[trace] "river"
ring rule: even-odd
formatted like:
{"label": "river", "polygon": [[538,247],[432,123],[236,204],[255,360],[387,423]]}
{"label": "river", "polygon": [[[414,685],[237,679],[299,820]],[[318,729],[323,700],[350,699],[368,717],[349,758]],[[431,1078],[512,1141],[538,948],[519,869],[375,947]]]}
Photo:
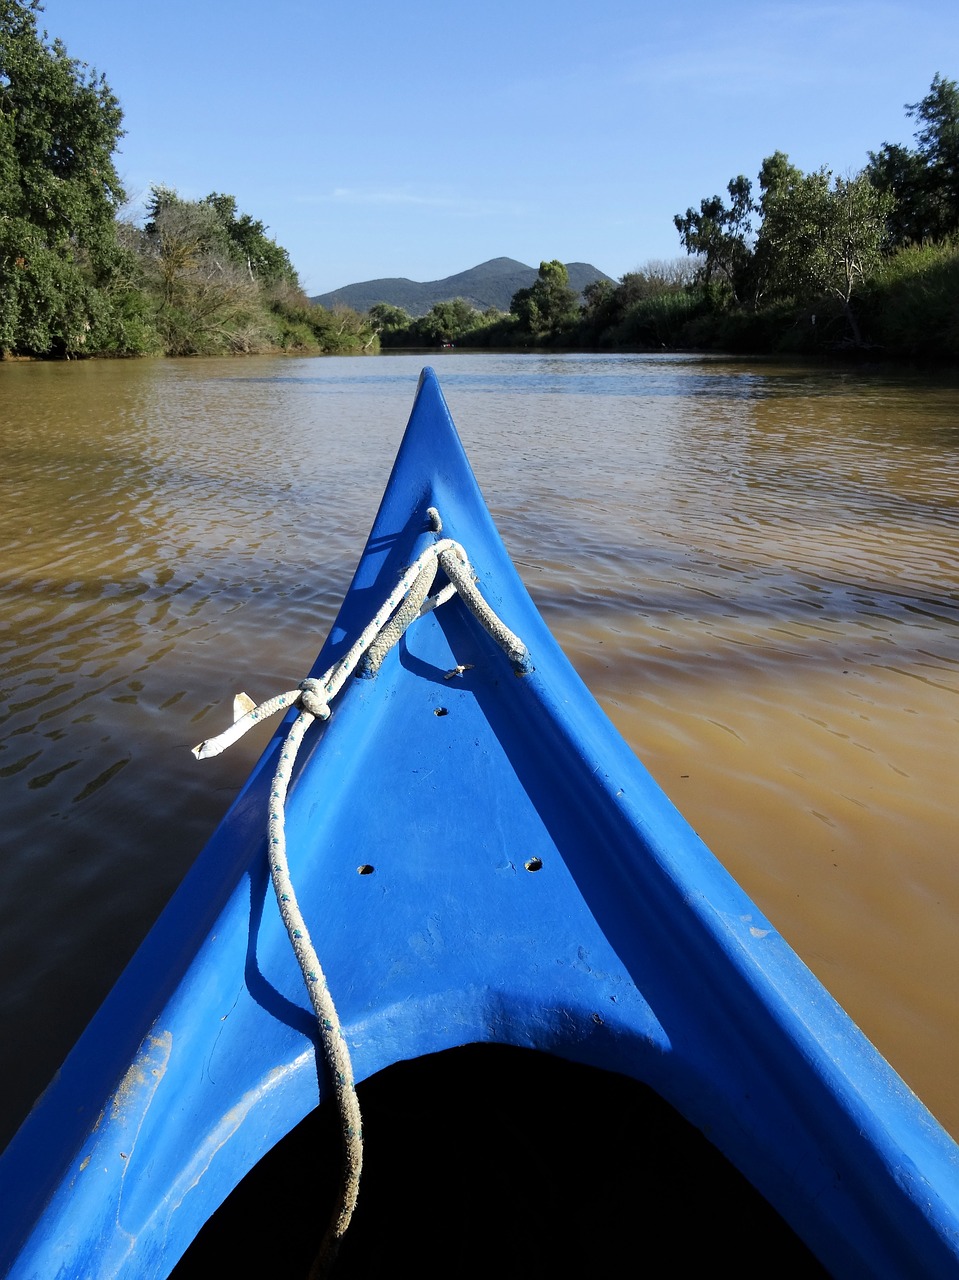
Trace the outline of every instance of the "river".
{"label": "river", "polygon": [[[959,426],[955,383],[906,373],[671,356],[442,355],[433,360],[481,485],[525,581],[571,660],[627,739],[706,842],[941,1121],[959,1137],[959,864],[955,821],[959,661]],[[226,723],[235,690],[260,698],[293,686],[309,668],[352,572],[408,415],[421,360],[396,357],[0,364],[2,591],[0,598],[0,790],[4,834],[0,875],[0,1145],[11,1135],[225,810],[266,739],[252,735],[223,756],[198,766],[188,747]]]}

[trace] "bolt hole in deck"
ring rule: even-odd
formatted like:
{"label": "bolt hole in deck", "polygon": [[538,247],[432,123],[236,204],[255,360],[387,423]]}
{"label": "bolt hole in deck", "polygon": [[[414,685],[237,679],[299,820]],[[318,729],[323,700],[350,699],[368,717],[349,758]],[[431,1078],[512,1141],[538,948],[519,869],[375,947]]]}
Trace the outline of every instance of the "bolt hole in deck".
{"label": "bolt hole in deck", "polygon": [[530,872],[535,872],[541,870],[543,865],[542,860],[537,857],[532,857],[525,862],[525,869]]}
{"label": "bolt hole in deck", "polygon": [[434,716],[440,717],[448,715],[449,711],[447,707],[443,706],[439,706],[434,709]]}

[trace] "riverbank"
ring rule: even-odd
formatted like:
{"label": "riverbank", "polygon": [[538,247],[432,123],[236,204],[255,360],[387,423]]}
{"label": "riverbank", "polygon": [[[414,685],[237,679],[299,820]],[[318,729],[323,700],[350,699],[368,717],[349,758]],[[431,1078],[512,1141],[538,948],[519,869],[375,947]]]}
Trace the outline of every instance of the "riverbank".
{"label": "riverbank", "polygon": [[[809,358],[943,368],[959,367],[959,248],[942,245],[906,248],[886,259],[848,305],[834,296],[743,307],[724,292],[687,275],[683,283],[668,275],[632,273],[616,284],[605,280],[589,290],[581,306],[549,332],[533,333],[519,314],[477,312],[464,303],[439,305],[428,316],[413,319],[396,309],[374,308],[368,315],[341,308],[330,311],[311,302],[290,282],[256,289],[248,281],[239,295],[216,306],[169,304],[147,292],[127,298],[125,321],[101,332],[99,346],[90,338],[40,354],[38,358],[283,354],[324,355],[431,352],[454,349],[464,352],[619,353],[673,352]],[[29,358],[29,354],[0,350],[0,360]]]}
{"label": "riverbank", "polygon": [[588,288],[581,306],[549,331],[533,332],[520,314],[479,313],[462,303],[434,308],[434,314],[414,319],[393,308],[380,334],[382,350],[422,350],[427,334],[439,345],[482,351],[612,352],[647,353],[673,351],[765,356],[796,356],[946,367],[959,366],[959,248],[950,244],[911,246],[885,257],[848,300],[835,295],[813,295],[770,302],[760,296],[748,306],[737,300],[728,286],[704,283],[696,272],[661,264],[625,275],[617,284],[606,280]]}

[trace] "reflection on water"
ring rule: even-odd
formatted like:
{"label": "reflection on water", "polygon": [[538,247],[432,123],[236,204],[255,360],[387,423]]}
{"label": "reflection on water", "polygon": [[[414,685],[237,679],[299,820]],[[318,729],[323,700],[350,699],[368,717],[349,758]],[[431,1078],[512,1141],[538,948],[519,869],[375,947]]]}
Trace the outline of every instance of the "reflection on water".
{"label": "reflection on water", "polygon": [[[440,378],[484,491],[533,595],[584,678],[680,808],[802,955],[952,1131],[959,1134],[954,1082],[959,1051],[959,860],[955,857],[954,748],[959,705],[959,439],[953,388],[901,376],[665,356],[516,357],[443,355]],[[420,361],[406,357],[1,366],[0,761],[4,830],[0,916],[0,1073],[6,1085],[0,1137],[5,1137],[55,1067],[216,822],[264,742],[247,740],[198,770],[187,747],[221,724],[237,688],[265,697],[308,671],[351,574],[412,401]]]}

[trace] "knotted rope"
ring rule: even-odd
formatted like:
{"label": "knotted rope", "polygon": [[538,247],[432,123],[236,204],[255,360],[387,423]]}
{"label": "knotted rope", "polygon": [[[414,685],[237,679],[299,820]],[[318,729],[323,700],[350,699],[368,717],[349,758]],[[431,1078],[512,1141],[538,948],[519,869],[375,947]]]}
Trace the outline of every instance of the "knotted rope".
{"label": "knotted rope", "polygon": [[[529,655],[525,645],[498,617],[475,586],[475,576],[463,546],[451,539],[443,537],[425,549],[400,576],[396,586],[351,648],[322,677],[305,679],[296,689],[280,694],[237,716],[232,727],[192,748],[197,759],[209,758],[222,752],[256,724],[283,709],[299,708],[283,742],[270,791],[267,835],[270,874],[279,909],[302,974],[317,1023],[321,1047],[334,1088],[340,1119],[344,1158],[338,1201],[310,1276],[322,1276],[333,1261],[356,1206],[363,1155],[361,1118],[348,1046],[290,877],[285,838],[285,805],[294,764],[305,733],[315,719],[326,720],[331,716],[330,705],[353,672],[372,676],[412,622],[457,594],[507,655],[518,672],[529,670]],[[428,594],[441,567],[450,581],[433,597]],[[428,510],[433,530],[439,534],[443,524],[435,507]],[[235,701],[237,709],[250,704],[245,695]]]}

